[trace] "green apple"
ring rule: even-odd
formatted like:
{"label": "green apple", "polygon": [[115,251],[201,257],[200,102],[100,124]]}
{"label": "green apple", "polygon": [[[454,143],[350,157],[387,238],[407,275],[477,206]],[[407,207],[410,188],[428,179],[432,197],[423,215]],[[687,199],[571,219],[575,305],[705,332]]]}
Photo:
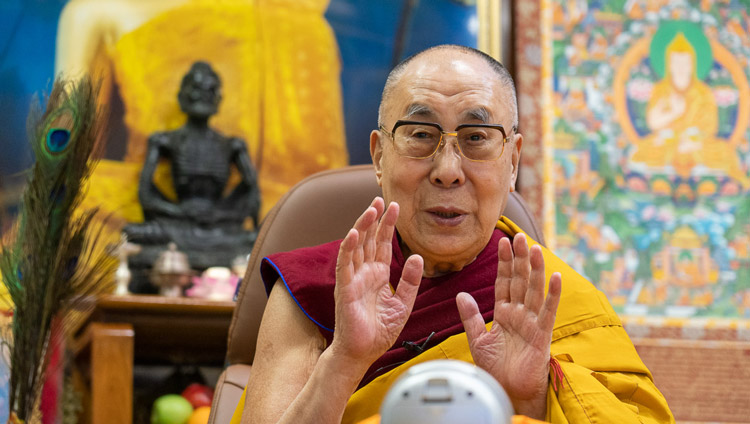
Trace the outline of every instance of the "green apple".
{"label": "green apple", "polygon": [[189,419],[193,411],[192,405],[182,396],[175,394],[169,394],[157,398],[152,407],[151,424],[185,424]]}

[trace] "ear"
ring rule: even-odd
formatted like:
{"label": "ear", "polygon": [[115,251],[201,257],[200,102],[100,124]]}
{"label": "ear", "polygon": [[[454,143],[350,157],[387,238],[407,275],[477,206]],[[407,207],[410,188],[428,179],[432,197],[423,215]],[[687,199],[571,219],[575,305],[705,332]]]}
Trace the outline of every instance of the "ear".
{"label": "ear", "polygon": [[514,135],[514,142],[509,146],[512,154],[511,159],[512,172],[511,176],[510,185],[510,190],[511,192],[515,191],[515,187],[517,179],[518,174],[518,170],[520,162],[521,150],[523,142],[523,138],[522,134],[516,132]]}
{"label": "ear", "polygon": [[372,160],[375,170],[378,185],[382,187],[382,166],[383,148],[382,143],[381,132],[377,130],[373,130],[370,135],[370,151]]}

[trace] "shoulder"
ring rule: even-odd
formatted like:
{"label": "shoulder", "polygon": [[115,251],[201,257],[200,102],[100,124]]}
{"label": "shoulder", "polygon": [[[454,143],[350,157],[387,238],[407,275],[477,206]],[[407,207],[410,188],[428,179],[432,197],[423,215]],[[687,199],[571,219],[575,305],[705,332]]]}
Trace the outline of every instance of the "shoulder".
{"label": "shoulder", "polygon": [[652,94],[650,102],[656,101],[669,94],[673,89],[668,79],[664,79],[654,84],[652,90]]}
{"label": "shoulder", "polygon": [[243,139],[238,137],[228,137],[222,134],[218,130],[212,129],[216,138],[220,145],[227,151],[232,155],[248,155],[248,150],[247,145]]}
{"label": "shoulder", "polygon": [[621,321],[609,303],[605,295],[590,282],[562,260],[547,249],[543,247],[546,277],[548,281],[553,272],[559,272],[562,277],[562,291],[553,333],[553,340],[561,338],[594,328],[605,326],[621,326]]}
{"label": "shoulder", "polygon": [[149,137],[148,141],[149,147],[155,147],[159,148],[164,147],[169,147],[172,141],[174,133],[170,132],[155,132]]}
{"label": "shoulder", "polygon": [[268,293],[270,293],[272,287],[279,277],[286,285],[295,289],[299,288],[308,289],[324,289],[330,285],[332,287],[335,282],[330,279],[335,277],[335,266],[341,239],[317,246],[301,248],[289,251],[272,254],[264,258],[261,263],[261,274]]}
{"label": "shoulder", "polygon": [[[562,291],[553,333],[553,341],[591,328],[603,326],[621,326],[621,322],[607,300],[605,295],[600,291],[589,281],[548,249],[541,245],[545,267],[545,281],[549,281],[552,273],[559,272],[562,278]],[[506,217],[502,216],[496,227],[512,237],[523,229]],[[530,245],[540,244],[529,237]]]}
{"label": "shoulder", "polygon": [[699,96],[707,98],[709,100],[714,100],[714,96],[713,92],[711,88],[708,84],[703,81],[699,80],[695,80],[693,83],[692,91],[699,95]]}
{"label": "shoulder", "polygon": [[[539,244],[542,250],[545,267],[545,281],[549,281],[553,273],[557,272],[561,274],[562,280],[562,291],[557,313],[553,335],[553,340],[582,331],[589,326],[617,325],[621,326],[621,322],[607,300],[605,295],[600,291],[589,281],[551,251],[536,241],[527,236],[530,245]],[[503,215],[495,227],[511,237],[522,231],[520,227]]]}
{"label": "shoulder", "polygon": [[285,252],[276,253],[265,257],[261,263],[261,274],[266,290],[270,294],[273,288],[279,283],[283,283],[287,291],[307,317],[323,330],[333,331],[334,319],[334,306],[335,270],[338,252],[341,240],[311,247],[307,247]]}
{"label": "shoulder", "polygon": [[225,138],[226,142],[230,147],[233,152],[246,152],[247,148],[246,144],[244,140],[238,137],[229,137]]}

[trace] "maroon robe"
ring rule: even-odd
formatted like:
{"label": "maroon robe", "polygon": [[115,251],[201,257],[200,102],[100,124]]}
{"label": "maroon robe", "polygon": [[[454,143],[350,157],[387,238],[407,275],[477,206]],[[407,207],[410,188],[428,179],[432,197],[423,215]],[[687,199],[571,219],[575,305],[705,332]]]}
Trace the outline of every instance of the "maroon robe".
{"label": "maroon robe", "polygon": [[[458,292],[467,292],[476,299],[485,322],[489,322],[492,318],[494,303],[494,287],[498,263],[497,248],[499,240],[507,235],[496,229],[487,245],[472,263],[457,272],[452,272],[439,277],[422,279],[412,312],[396,343],[372,365],[361,382],[360,387],[394,367],[412,358],[422,351],[434,346],[451,336],[464,331],[455,301]],[[334,299],[335,269],[339,247],[342,241],[338,240],[318,246],[274,254],[264,258],[261,264],[261,274],[268,294],[280,277],[291,296],[302,310],[318,327],[328,344],[332,342],[335,317]],[[390,280],[391,284],[395,289],[399,281],[405,261],[396,236],[394,233]]]}

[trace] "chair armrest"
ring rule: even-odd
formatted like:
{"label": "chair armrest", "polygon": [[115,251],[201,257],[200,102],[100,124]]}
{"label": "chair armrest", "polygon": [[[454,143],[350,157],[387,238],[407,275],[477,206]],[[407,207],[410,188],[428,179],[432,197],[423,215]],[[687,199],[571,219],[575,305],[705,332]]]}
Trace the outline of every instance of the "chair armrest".
{"label": "chair armrest", "polygon": [[247,383],[252,366],[243,364],[236,365],[230,365],[227,369],[223,371],[217,383],[208,422],[210,424],[228,424],[232,417]]}

